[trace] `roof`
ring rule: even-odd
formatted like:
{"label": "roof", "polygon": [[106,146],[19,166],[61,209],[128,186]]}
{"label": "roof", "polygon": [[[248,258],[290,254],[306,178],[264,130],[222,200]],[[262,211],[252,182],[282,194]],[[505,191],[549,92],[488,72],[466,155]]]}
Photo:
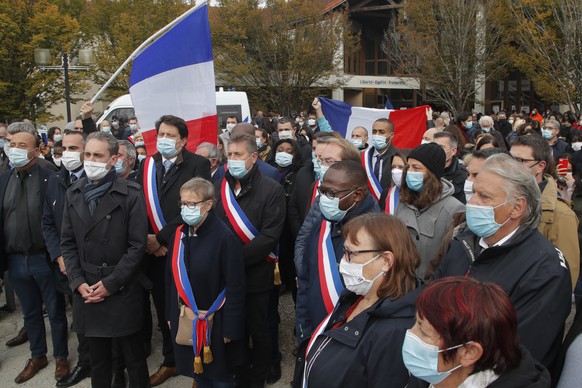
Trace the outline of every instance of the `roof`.
{"label": "roof", "polygon": [[325,13],[347,2],[349,0],[330,0],[324,8],[323,11],[323,13]]}

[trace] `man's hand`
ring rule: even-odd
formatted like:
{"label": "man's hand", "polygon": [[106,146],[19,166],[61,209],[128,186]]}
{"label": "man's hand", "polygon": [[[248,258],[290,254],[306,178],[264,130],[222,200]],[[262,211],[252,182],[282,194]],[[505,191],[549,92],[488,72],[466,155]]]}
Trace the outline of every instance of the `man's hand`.
{"label": "man's hand", "polygon": [[324,116],[323,114],[322,107],[321,103],[317,97],[315,97],[312,103],[312,107],[315,109],[317,118],[320,118]]}
{"label": "man's hand", "polygon": [[224,343],[227,344],[231,342],[231,339],[224,337]]}
{"label": "man's hand", "polygon": [[93,291],[91,295],[87,299],[85,303],[97,303],[103,301],[106,297],[110,296],[110,294],[103,284],[101,280],[90,287]]}
{"label": "man's hand", "polygon": [[153,253],[154,256],[159,257],[165,257],[167,254],[168,248],[162,245],[161,245],[159,249]]}
{"label": "man's hand", "polygon": [[93,104],[89,101],[87,102],[85,102],[80,109],[80,112],[83,119],[86,119],[92,117],[92,114],[94,109]]}
{"label": "man's hand", "polygon": [[92,296],[93,292],[93,289],[86,283],[82,283],[84,284],[79,285],[76,290],[83,298],[87,300],[88,298]]}
{"label": "man's hand", "polygon": [[433,120],[432,113],[433,115],[433,109],[431,107],[427,107],[429,108],[426,108],[426,120],[428,121]]}
{"label": "man's hand", "polygon": [[151,254],[153,254],[160,249],[161,245],[156,238],[155,234],[148,234],[146,251]]}
{"label": "man's hand", "polygon": [[58,265],[61,272],[62,273],[65,275],[67,275],[66,269],[64,261],[64,259],[62,256],[58,256],[60,257],[57,257],[56,261]]}

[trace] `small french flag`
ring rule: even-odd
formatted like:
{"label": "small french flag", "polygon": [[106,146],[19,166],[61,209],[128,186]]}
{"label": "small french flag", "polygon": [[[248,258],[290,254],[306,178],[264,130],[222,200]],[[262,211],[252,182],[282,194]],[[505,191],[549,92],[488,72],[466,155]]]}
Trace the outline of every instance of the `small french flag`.
{"label": "small french flag", "polygon": [[370,139],[372,135],[372,126],[375,121],[381,118],[385,118],[389,119],[393,122],[395,134],[392,143],[398,148],[413,148],[419,145],[426,130],[426,109],[429,106],[422,106],[414,108],[399,110],[365,108],[361,107],[354,107],[347,103],[340,101],[319,97],[324,115],[334,131],[338,132],[346,138],[351,138],[351,132],[356,126],[361,126],[367,129]]}
{"label": "small french flag", "polygon": [[189,131],[187,149],[194,151],[200,142],[208,142],[216,144],[218,123],[216,104],[214,66],[207,3],[201,3],[192,12],[144,50],[134,59],[130,79],[130,92],[136,114],[141,126],[145,144],[149,154],[156,152],[156,140],[155,123],[161,116],[170,114],[183,118],[187,123]]}

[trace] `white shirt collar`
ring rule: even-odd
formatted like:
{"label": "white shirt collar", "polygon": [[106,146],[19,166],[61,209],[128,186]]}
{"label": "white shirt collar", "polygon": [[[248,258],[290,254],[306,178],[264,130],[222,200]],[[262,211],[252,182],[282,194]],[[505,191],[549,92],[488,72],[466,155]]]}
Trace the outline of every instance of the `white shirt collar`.
{"label": "white shirt collar", "polygon": [[[494,246],[500,246],[504,244],[506,242],[516,233],[519,228],[519,226],[516,228],[506,236],[493,245]],[[484,238],[481,238],[479,242],[480,246],[485,249],[490,248],[490,246],[485,242]]]}
{"label": "white shirt collar", "polygon": [[174,164],[177,158],[177,154],[176,156],[170,159],[168,159],[162,156],[162,159],[165,163],[165,161],[169,161],[173,163]]}

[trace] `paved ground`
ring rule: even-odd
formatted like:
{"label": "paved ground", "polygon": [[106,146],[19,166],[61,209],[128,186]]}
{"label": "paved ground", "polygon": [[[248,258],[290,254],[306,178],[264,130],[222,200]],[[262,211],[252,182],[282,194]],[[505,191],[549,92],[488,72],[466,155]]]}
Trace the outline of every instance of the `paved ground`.
{"label": "paved ground", "polygon": [[[19,385],[14,383],[14,379],[23,368],[30,355],[28,343],[10,349],[5,346],[6,341],[14,337],[22,326],[22,316],[18,311],[12,314],[0,313],[0,387],[4,388],[11,387],[25,387],[46,388],[55,386],[54,373],[55,366],[50,338],[50,326],[47,318],[45,321],[47,331],[49,354],[49,365],[29,381]],[[281,341],[281,348],[283,355],[283,376],[279,382],[269,387],[279,388],[288,387],[292,379],[292,372],[294,360],[291,353],[294,346],[293,331],[293,322],[294,318],[293,303],[289,293],[281,297],[280,304],[281,323],[280,327]],[[159,331],[154,330],[152,353],[148,360],[150,373],[154,372],[161,363],[162,358],[161,351],[161,335]],[[171,379],[159,387],[191,387],[193,379],[179,376]],[[69,332],[69,350],[71,367],[77,363],[77,340],[74,332]],[[86,379],[76,386],[83,388],[90,388],[90,379]],[[0,297],[0,306],[5,305],[3,293]],[[68,312],[69,322],[72,314],[69,308]]]}

